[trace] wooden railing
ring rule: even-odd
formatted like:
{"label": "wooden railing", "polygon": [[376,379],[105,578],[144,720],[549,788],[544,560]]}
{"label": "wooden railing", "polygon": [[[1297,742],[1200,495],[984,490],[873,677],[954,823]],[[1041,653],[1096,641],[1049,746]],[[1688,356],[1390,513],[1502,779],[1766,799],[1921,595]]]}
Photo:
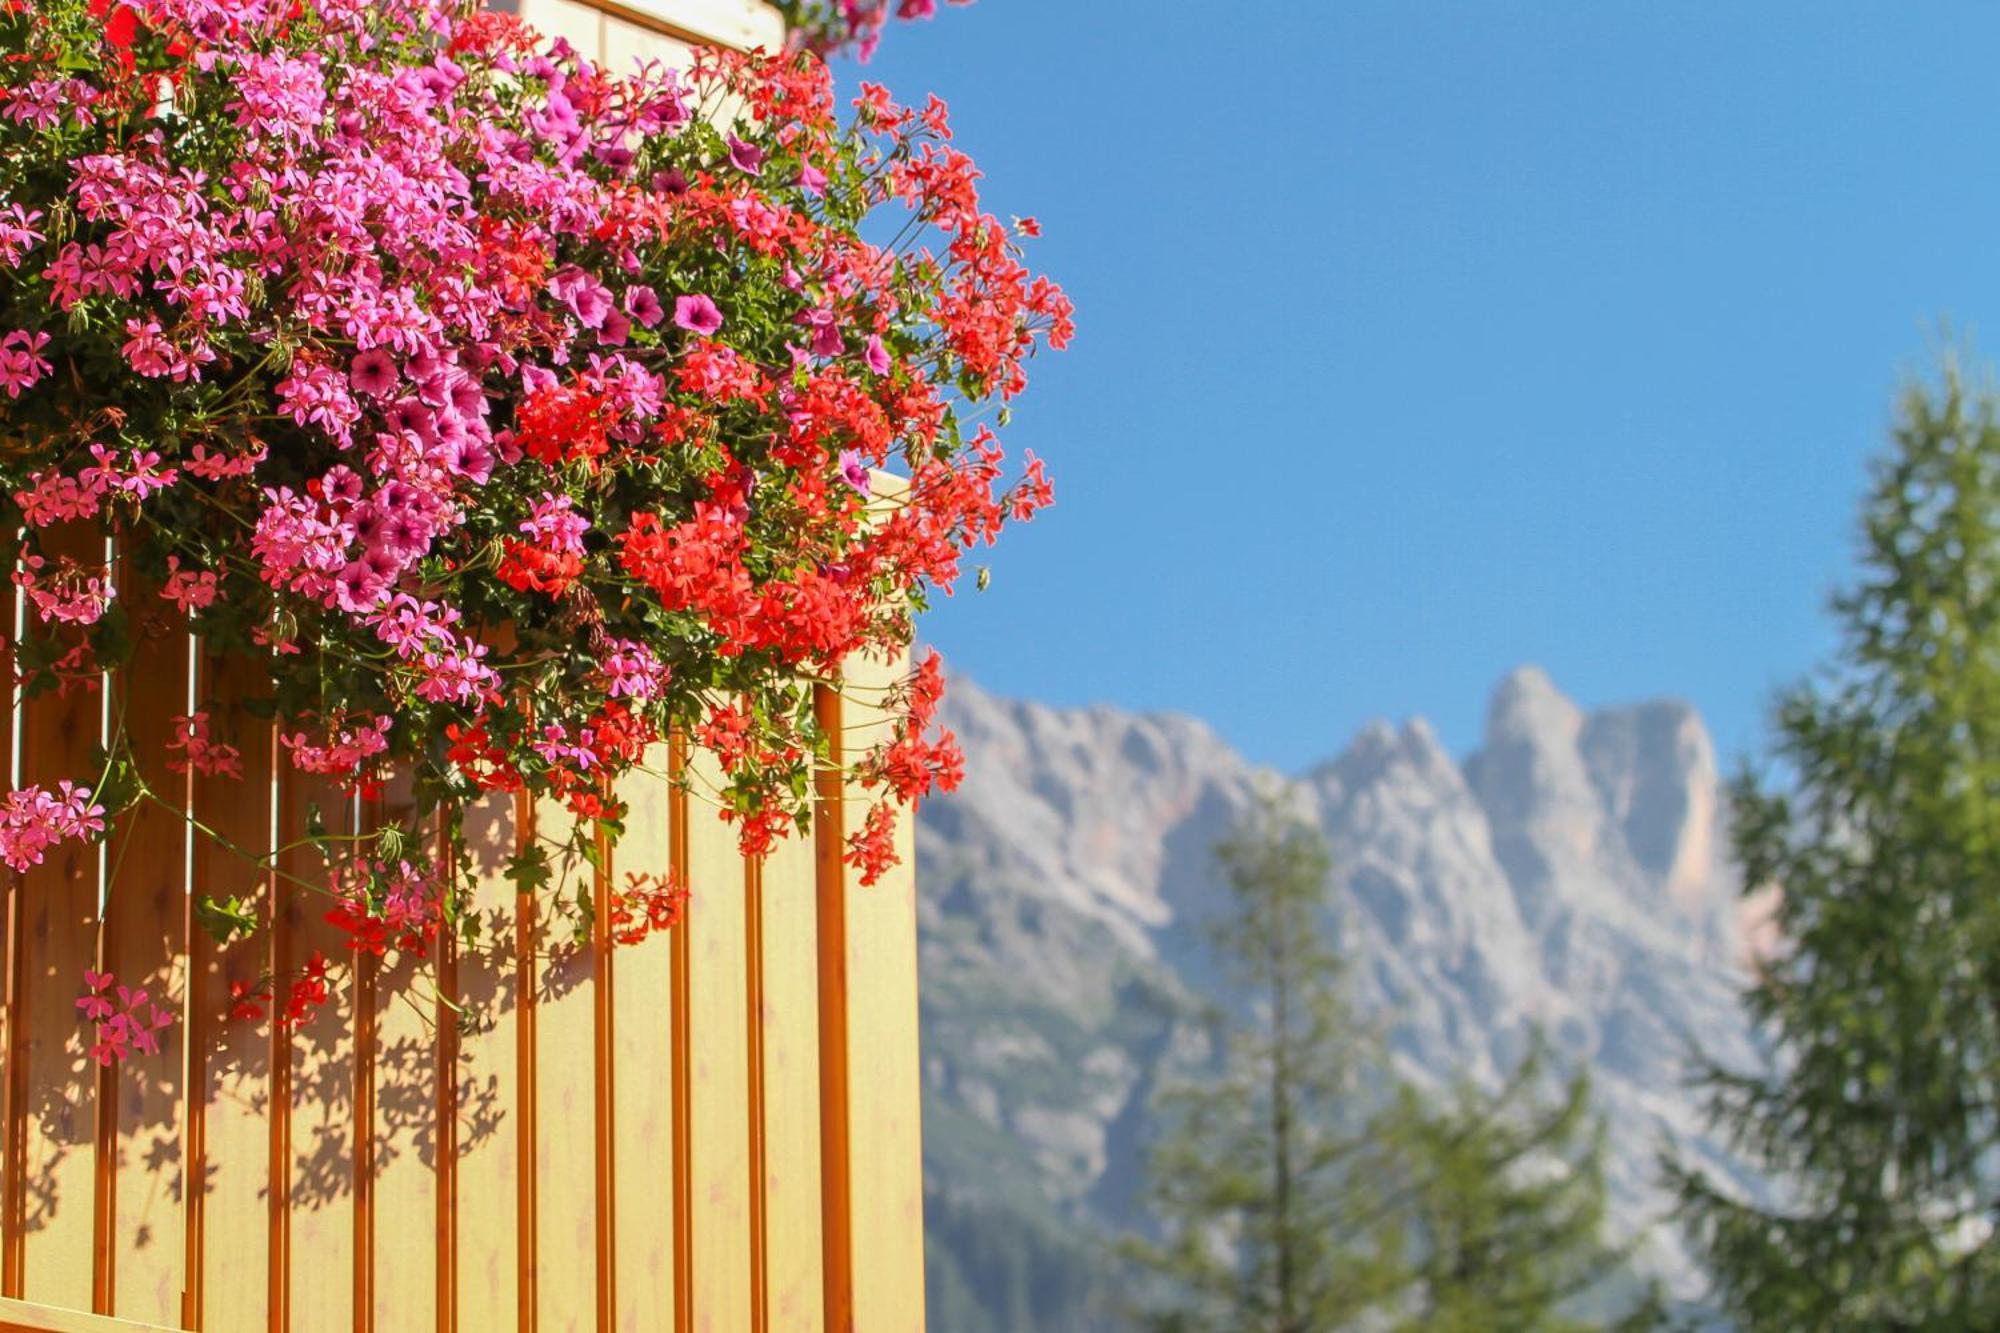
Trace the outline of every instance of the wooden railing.
{"label": "wooden railing", "polygon": [[[398,810],[359,806],[275,760],[274,731],[251,707],[266,684],[252,661],[199,657],[182,627],[162,620],[104,690],[44,695],[0,711],[0,749],[14,786],[90,776],[92,750],[118,709],[141,757],[163,755],[172,717],[202,704],[245,755],[242,782],[144,774],[177,805],[125,814],[103,849],[71,843],[7,885],[0,1022],[0,1333],[184,1329],[404,1333],[605,1331],[903,1333],[924,1327],[913,846],[904,828],[901,870],[863,890],[839,860],[850,795],[830,772],[817,790],[817,843],[783,842],[765,861],[745,863],[713,811],[661,779],[634,775],[620,792],[632,807],[626,835],[598,867],[574,857],[555,870],[615,888],[629,875],[678,871],[693,891],[685,921],[670,933],[615,947],[601,923],[581,945],[500,872],[528,840],[561,838],[567,814],[498,796],[464,812],[462,838],[490,948],[443,953],[433,994],[412,959],[364,962],[317,1017],[294,1032],[227,1018],[229,989],[341,945],[303,881],[319,868],[303,846],[264,869],[193,831],[192,819],[253,853],[299,844],[313,805],[360,829]],[[532,25],[616,66],[643,55],[684,61],[695,42],[774,46],[783,36],[774,10],[754,0],[525,0],[515,7]],[[75,1003],[84,969],[112,970],[176,1012],[159,1051],[100,1070]],[[882,692],[903,664],[852,662],[840,689],[821,688],[816,708],[850,751],[869,745]],[[267,927],[256,939],[218,948],[193,921],[201,897],[242,897]],[[676,745],[652,756],[653,766],[713,768],[704,753]],[[0,593],[0,628],[14,625],[11,602]]]}
{"label": "wooden railing", "polygon": [[[676,871],[693,891],[682,925],[627,947],[612,942],[605,913],[582,944],[501,873],[505,860],[537,838],[552,851],[569,830],[562,807],[496,796],[464,812],[461,849],[471,862],[486,948],[447,951],[435,962],[436,994],[412,958],[364,959],[315,1018],[293,1031],[227,1017],[230,982],[293,969],[314,950],[342,951],[309,879],[308,805],[352,831],[399,814],[392,800],[365,807],[273,760],[273,726],[250,707],[261,686],[254,661],[195,659],[181,630],[157,631],[107,689],[135,736],[157,738],[193,696],[244,751],[243,781],[146,776],[203,825],[256,854],[281,849],[271,869],[219,848],[175,811],[148,808],[122,817],[104,851],[71,843],[7,889],[3,1172],[0,1176],[0,1329],[124,1328],[77,1318],[90,1311],[151,1327],[226,1330],[914,1330],[922,1326],[914,894],[909,869],[861,890],[838,855],[849,795],[830,771],[820,785],[817,846],[791,839],[759,863],[738,858],[732,831],[696,796],[648,773],[627,778],[628,833],[600,862],[558,857],[555,874],[589,879],[596,902],[632,875]],[[87,1058],[90,1029],[74,1007],[87,967],[145,987],[177,1014],[157,1053],[101,1070]],[[21,785],[83,775],[103,717],[95,691],[32,699],[14,710]],[[819,710],[848,746],[866,746],[892,667],[856,662],[843,688],[820,690]],[[258,938],[218,948],[193,922],[195,896],[241,896],[267,928]],[[702,751],[660,746],[654,767],[691,767],[697,794],[714,765]]]}

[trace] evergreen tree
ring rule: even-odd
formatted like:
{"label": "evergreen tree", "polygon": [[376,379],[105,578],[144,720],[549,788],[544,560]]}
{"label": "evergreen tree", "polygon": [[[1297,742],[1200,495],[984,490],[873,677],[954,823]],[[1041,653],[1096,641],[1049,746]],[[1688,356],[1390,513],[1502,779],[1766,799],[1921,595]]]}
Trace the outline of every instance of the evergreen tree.
{"label": "evergreen tree", "polygon": [[1175,1089],[1161,1100],[1169,1126],[1153,1158],[1153,1209],[1168,1239],[1162,1244],[1133,1246],[1133,1253],[1161,1278],[1160,1295],[1145,1322],[1160,1333],[1229,1329],[1249,1333],[1312,1333],[1344,1327],[1400,1281],[1395,1233],[1383,1224],[1359,1160],[1365,1141],[1336,1131],[1345,1114],[1350,1124],[1363,1066],[1356,1026],[1342,1001],[1338,964],[1321,925],[1329,905],[1331,860],[1323,835],[1273,796],[1266,799],[1216,851],[1233,894],[1234,910],[1215,927],[1214,944],[1242,998],[1238,1028],[1228,1036],[1221,1076],[1212,1082]]}
{"label": "evergreen tree", "polygon": [[[1571,1333],[1607,1325],[1580,1312],[1591,1297],[1612,1298],[1609,1288],[1628,1275],[1623,1254],[1603,1241],[1606,1196],[1601,1121],[1592,1113],[1588,1075],[1578,1073],[1549,1095],[1546,1048],[1538,1043],[1497,1095],[1463,1086],[1442,1108],[1432,1109],[1413,1089],[1402,1089],[1393,1108],[1378,1119],[1380,1137],[1401,1180],[1399,1214],[1408,1229],[1414,1262],[1406,1291],[1398,1303],[1397,1333]],[[1610,1326],[1626,1331],[1658,1327],[1664,1316],[1658,1292],[1648,1291]]]}
{"label": "evergreen tree", "polygon": [[[1273,798],[1257,808],[1217,850],[1236,908],[1216,929],[1215,944],[1242,996],[1220,1078],[1166,1096],[1168,1125],[1153,1160],[1153,1206],[1167,1240],[1130,1249],[1159,1279],[1146,1323],[1158,1333],[1326,1333],[1346,1329],[1439,1330],[1443,1333],[1553,1333],[1603,1325],[1575,1315],[1579,1301],[1622,1272],[1621,1257],[1601,1241],[1605,1194],[1599,1126],[1581,1077],[1549,1099],[1546,1057],[1540,1046],[1496,1095],[1463,1088],[1441,1109],[1431,1110],[1414,1090],[1399,1090],[1378,1048],[1363,1037],[1343,998],[1341,969],[1321,926],[1329,910],[1331,859],[1323,834]],[[1615,1327],[1652,1327],[1650,1303]]]}
{"label": "evergreen tree", "polygon": [[1776,779],[1739,778],[1733,794],[1735,841],[1748,886],[1774,886],[1780,947],[1763,962],[1747,1001],[1777,1051],[1772,1069],[1760,1073],[1711,1069],[1706,1080],[1717,1127],[1773,1181],[1772,1202],[1747,1199],[1696,1169],[1672,1163],[1690,1230],[1706,1254],[1723,1306],[1746,1330],[2000,1329],[2000,1119],[2000,607],[2000,424],[1991,392],[1974,392],[1949,364],[1936,388],[1911,387],[1863,508],[1860,578],[1833,606],[1844,637],[1831,669],[1782,696],[1776,714]]}

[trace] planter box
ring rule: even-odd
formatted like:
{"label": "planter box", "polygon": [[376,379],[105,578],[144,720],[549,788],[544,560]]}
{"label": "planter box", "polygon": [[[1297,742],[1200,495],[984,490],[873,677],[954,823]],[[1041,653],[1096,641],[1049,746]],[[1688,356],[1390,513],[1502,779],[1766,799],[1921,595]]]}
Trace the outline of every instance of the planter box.
{"label": "planter box", "polygon": [[[382,1333],[512,1330],[911,1331],[924,1327],[914,884],[906,820],[900,870],[862,891],[838,857],[848,793],[822,781],[818,846],[785,842],[762,864],[739,859],[731,827],[660,778],[633,777],[627,835],[603,866],[558,865],[607,889],[634,875],[679,870],[694,895],[678,929],[620,948],[603,932],[579,945],[500,875],[505,857],[569,816],[498,795],[463,813],[480,914],[499,948],[442,957],[440,997],[409,985],[413,963],[367,960],[315,1019],[294,1032],[226,1018],[230,986],[341,948],[341,934],[320,920],[324,900],[287,880],[319,872],[309,848],[266,875],[155,808],[124,816],[104,850],[67,844],[45,865],[7,883],[0,1023],[0,1330],[367,1330]],[[303,836],[311,804],[358,832],[395,810],[361,806],[274,759],[273,731],[244,708],[265,687],[254,661],[198,659],[186,634],[164,628],[100,694],[47,695],[0,712],[0,752],[19,755],[12,786],[87,775],[108,696],[147,757],[162,755],[173,717],[200,700],[245,754],[241,783],[146,774],[205,824],[255,851],[286,847]],[[632,0],[595,9],[569,0],[524,0],[527,20],[614,64],[645,53],[683,60],[692,41],[778,44],[776,11],[745,0]],[[160,1052],[102,1071],[86,1058],[90,1032],[74,1007],[86,966],[112,970],[178,1011]],[[818,705],[853,749],[880,723],[868,704],[903,665],[857,662]],[[258,938],[220,949],[193,924],[194,897],[236,894],[269,925]],[[655,764],[713,768],[701,751],[662,746]],[[482,1021],[457,1022],[455,1001]]]}

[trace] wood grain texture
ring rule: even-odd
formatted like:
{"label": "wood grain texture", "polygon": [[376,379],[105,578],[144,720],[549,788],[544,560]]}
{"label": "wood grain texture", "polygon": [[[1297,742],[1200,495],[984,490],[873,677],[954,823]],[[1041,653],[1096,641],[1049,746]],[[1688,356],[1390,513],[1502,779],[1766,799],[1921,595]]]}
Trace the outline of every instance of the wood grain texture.
{"label": "wood grain texture", "polygon": [[343,932],[323,919],[331,904],[329,870],[319,850],[306,841],[314,812],[336,848],[350,848],[356,825],[353,799],[332,781],[300,773],[280,760],[280,909],[278,927],[288,971],[297,972],[317,953],[334,968],[331,996],[285,1035],[281,1047],[289,1067],[283,1169],[284,1316],[290,1333],[346,1333],[353,1328],[356,1308],[356,1228],[355,1223],[357,974]]}
{"label": "wood grain texture", "polygon": [[119,563],[119,595],[132,619],[136,659],[114,679],[113,717],[122,721],[138,776],[158,800],[143,802],[118,820],[107,849],[110,872],[104,952],[108,970],[174,1016],[171,1025],[155,1032],[156,1053],[135,1052],[108,1073],[104,1084],[111,1094],[101,1120],[111,1206],[100,1220],[110,1270],[101,1277],[107,1313],[165,1324],[179,1319],[184,1278],[183,1209],[184,1063],[187,936],[188,774],[171,769],[176,718],[188,713],[189,642],[184,621],[126,557]]}
{"label": "wood grain texture", "polygon": [[[270,1251],[271,1039],[268,1022],[231,1017],[232,986],[240,985],[268,1000],[268,936],[218,943],[202,930],[194,932],[188,1017],[189,1086],[195,1091],[189,1112],[186,1324],[215,1333],[252,1333],[267,1326]],[[195,817],[207,830],[194,844],[194,894],[221,902],[238,899],[268,931],[273,912],[273,724],[249,706],[269,694],[269,673],[257,659],[233,655],[205,657],[198,667],[197,696],[210,713],[212,736],[240,750],[242,777],[196,776],[193,796]]]}
{"label": "wood grain texture", "polygon": [[690,896],[685,923],[690,961],[691,1183],[692,1318],[696,1333],[740,1333],[751,1328],[752,1251],[751,1247],[747,945],[745,923],[745,866],[736,849],[736,829],[720,820],[713,799],[722,775],[712,754],[696,748],[688,764],[693,793],[688,802],[688,880]]}
{"label": "wood grain texture", "polygon": [[523,1229],[523,1181],[532,1182],[531,1145],[524,1144],[522,1063],[523,969],[518,947],[524,900],[504,871],[528,838],[518,799],[496,792],[465,809],[462,819],[462,862],[472,878],[471,912],[479,924],[473,942],[459,950],[455,963],[456,995],[461,1007],[456,1038],[454,1129],[456,1205],[450,1214],[459,1269],[452,1276],[457,1328],[465,1333],[503,1332],[529,1327],[522,1294],[532,1236]]}
{"label": "wood grain texture", "polygon": [[590,0],[593,5],[612,17],[658,35],[657,40],[724,46],[740,50],[760,48],[776,51],[784,45],[785,30],[782,17],[772,5],[741,0]]}
{"label": "wood grain texture", "polygon": [[534,1063],[535,1313],[537,1333],[583,1333],[598,1326],[596,1071],[595,959],[586,924],[549,908],[558,895],[568,897],[593,883],[592,866],[570,843],[576,820],[558,801],[542,800],[535,809],[535,843],[549,859],[551,882],[536,898],[534,973]]}
{"label": "wood grain texture", "polygon": [[[96,1297],[97,1120],[101,1078],[86,1054],[92,1031],[75,1008],[85,970],[97,966],[100,846],[69,840],[49,849],[45,862],[22,875],[20,915],[24,951],[19,1002],[20,1039],[16,1050],[19,1138],[18,1210],[8,1221],[18,1228],[18,1288],[10,1293],[30,1301],[81,1310],[92,1308]],[[60,779],[95,788],[98,776],[91,755],[102,734],[102,685],[78,681],[61,693],[50,691],[24,703],[20,714],[22,783],[54,790]],[[42,553],[104,568],[103,539],[90,524],[45,531]]]}
{"label": "wood grain texture", "polygon": [[[654,932],[634,944],[618,946],[613,973],[616,1069],[614,1130],[615,1254],[618,1307],[616,1326],[620,1333],[651,1333],[674,1328],[673,1086],[672,1069],[674,940],[671,934]],[[625,833],[612,852],[609,875],[613,890],[635,893],[672,869],[672,791],[660,777],[638,772],[621,781],[616,793],[626,803]],[[667,745],[657,745],[649,755],[648,766],[659,773],[668,767]]]}
{"label": "wood grain texture", "polygon": [[[903,810],[896,837],[900,865],[870,886],[861,886],[852,866],[842,876],[848,1101],[847,1122],[850,1178],[856,1183],[849,1196],[852,1328],[870,1333],[919,1333],[924,1328],[922,1159],[914,841],[909,812]],[[843,742],[852,757],[861,755],[887,735],[882,705],[890,688],[907,673],[906,657],[883,661],[849,658],[842,688]],[[866,799],[850,788],[848,825],[857,825]]]}
{"label": "wood grain texture", "polygon": [[819,1120],[818,967],[813,850],[810,841],[796,834],[777,843],[755,875],[746,905],[751,909],[751,943],[755,974],[751,1013],[760,1086],[753,1127],[758,1136],[756,1183],[760,1200],[761,1312],[771,1333],[820,1333],[823,1328],[823,1256],[820,1236],[822,1163]]}
{"label": "wood grain texture", "polygon": [[[370,1089],[368,1225],[366,1229],[371,1333],[434,1329],[438,1322],[438,1248],[434,1241],[440,1221],[438,1186],[438,1021],[435,952],[395,948],[381,961],[373,989]],[[420,821],[406,783],[391,784],[373,813],[378,826],[400,827],[432,865],[440,848],[435,815]]]}
{"label": "wood grain texture", "polygon": [[172,1333],[178,1324],[159,1325],[44,1306],[8,1298],[0,1298],[0,1333]]}

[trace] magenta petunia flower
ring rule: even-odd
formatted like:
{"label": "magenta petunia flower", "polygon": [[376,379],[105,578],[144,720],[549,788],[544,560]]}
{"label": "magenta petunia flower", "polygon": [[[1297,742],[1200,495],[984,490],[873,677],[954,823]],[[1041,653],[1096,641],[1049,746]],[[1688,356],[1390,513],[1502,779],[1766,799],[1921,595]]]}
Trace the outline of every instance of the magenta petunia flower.
{"label": "magenta petunia flower", "polygon": [[839,463],[842,476],[852,488],[866,499],[870,494],[870,476],[869,471],[858,450],[848,449],[840,454]]}
{"label": "magenta petunia flower", "polygon": [[641,326],[649,329],[658,325],[665,317],[665,311],[654,289],[645,285],[635,285],[626,289],[623,300],[626,313]]}
{"label": "magenta petunia flower", "polygon": [[386,351],[376,348],[360,353],[350,366],[350,383],[356,391],[376,397],[386,396],[395,388],[399,380],[399,374],[393,359]]}
{"label": "magenta petunia flower", "polygon": [[760,171],[766,156],[764,150],[732,134],[728,139],[729,149],[729,160],[736,168],[748,174],[755,175]]}
{"label": "magenta petunia flower", "polygon": [[713,300],[706,295],[695,294],[678,296],[675,301],[674,322],[677,327],[706,336],[714,335],[723,325],[723,316]]}
{"label": "magenta petunia flower", "polygon": [[887,374],[891,367],[891,359],[879,335],[871,335],[867,342],[864,357],[866,363],[873,372],[879,375]]}

